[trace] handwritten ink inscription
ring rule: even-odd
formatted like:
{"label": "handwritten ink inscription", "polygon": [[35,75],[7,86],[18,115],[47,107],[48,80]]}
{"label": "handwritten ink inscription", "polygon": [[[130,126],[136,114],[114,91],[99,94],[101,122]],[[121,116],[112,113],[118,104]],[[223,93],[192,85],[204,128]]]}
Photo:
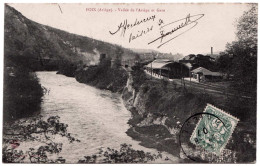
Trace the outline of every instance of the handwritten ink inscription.
{"label": "handwritten ink inscription", "polygon": [[[109,31],[110,35],[115,35],[120,32],[121,32],[120,36],[125,38],[125,34],[129,31],[128,42],[130,43],[137,39],[148,35],[151,34],[150,32],[154,31],[153,35],[158,33],[158,36],[151,41],[147,43],[148,45],[155,44],[157,45],[157,49],[168,43],[174,39],[180,36],[189,31],[198,25],[198,20],[200,20],[203,16],[204,18],[204,14],[190,15],[189,13],[186,17],[167,23],[161,18],[157,18],[157,16],[153,15],[149,17],[141,19],[135,19],[135,22],[129,23],[131,22],[127,19],[126,19],[118,25],[116,30],[114,31]],[[136,31],[131,30],[132,28],[137,27],[140,25],[146,25],[146,27],[145,28],[141,27]],[[158,32],[156,28],[160,30]]]}
{"label": "handwritten ink inscription", "polygon": [[116,31],[110,31],[108,32],[112,35],[114,35],[121,31],[121,36],[123,36],[124,37],[127,30],[129,30],[134,27],[138,26],[142,24],[144,24],[148,22],[155,21],[156,16],[154,15],[143,19],[136,19],[134,23],[129,23],[127,19],[126,19],[118,25],[118,27]]}

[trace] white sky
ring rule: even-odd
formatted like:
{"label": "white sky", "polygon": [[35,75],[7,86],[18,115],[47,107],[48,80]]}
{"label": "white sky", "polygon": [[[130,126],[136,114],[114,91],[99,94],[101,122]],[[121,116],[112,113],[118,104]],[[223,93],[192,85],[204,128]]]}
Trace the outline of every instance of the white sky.
{"label": "white sky", "polygon": [[[210,47],[214,47],[214,51],[221,51],[225,49],[226,43],[235,40],[235,28],[234,23],[243,13],[248,8],[246,4],[239,3],[235,4],[152,4],[59,4],[62,10],[62,14],[57,4],[19,4],[9,4],[28,18],[42,24],[47,25],[73,33],[94,38],[100,40],[118,44],[124,47],[129,48],[154,49],[163,52],[181,53],[185,55],[192,53],[196,54],[201,53],[210,53]],[[158,43],[149,45],[147,43],[160,36],[159,27],[157,23],[160,17],[166,24],[186,17],[189,13],[191,15],[202,14],[206,15],[198,21],[198,25],[194,28],[161,47],[157,49]],[[139,20],[152,16],[153,15],[157,16],[154,22],[148,22],[126,31],[125,37],[121,37],[119,33],[112,35],[108,31],[115,31],[120,23],[127,19],[129,23],[134,23],[136,19]],[[110,8],[114,10],[118,10],[118,8],[137,9],[135,8],[156,9],[164,9],[166,12],[118,12],[86,12],[86,8]],[[129,43],[129,36],[131,32],[135,34],[143,30],[153,25],[153,30]]]}

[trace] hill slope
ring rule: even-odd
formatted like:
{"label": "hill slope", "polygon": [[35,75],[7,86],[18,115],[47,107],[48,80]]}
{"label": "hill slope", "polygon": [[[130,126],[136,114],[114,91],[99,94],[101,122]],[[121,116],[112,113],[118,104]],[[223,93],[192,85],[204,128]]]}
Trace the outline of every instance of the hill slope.
{"label": "hill slope", "polygon": [[[112,44],[96,40],[91,38],[69,33],[64,31],[40,24],[30,20],[25,17],[19,12],[6,4],[5,9],[5,44],[4,49],[5,57],[13,60],[14,61],[18,61],[24,65],[29,67],[34,70],[49,70],[57,68],[57,61],[68,61],[72,63],[76,62],[81,61],[86,64],[97,63],[99,58],[99,53],[104,53],[113,59],[116,55],[116,51],[121,50],[123,53],[121,59],[138,59],[139,55],[128,49],[123,48],[117,45]],[[46,68],[46,59],[48,63]]]}

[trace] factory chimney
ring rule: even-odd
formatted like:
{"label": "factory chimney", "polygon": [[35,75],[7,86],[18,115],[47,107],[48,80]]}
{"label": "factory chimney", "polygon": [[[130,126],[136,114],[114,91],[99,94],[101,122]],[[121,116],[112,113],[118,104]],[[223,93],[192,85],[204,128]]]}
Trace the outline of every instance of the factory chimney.
{"label": "factory chimney", "polygon": [[211,55],[213,55],[213,47],[211,47]]}

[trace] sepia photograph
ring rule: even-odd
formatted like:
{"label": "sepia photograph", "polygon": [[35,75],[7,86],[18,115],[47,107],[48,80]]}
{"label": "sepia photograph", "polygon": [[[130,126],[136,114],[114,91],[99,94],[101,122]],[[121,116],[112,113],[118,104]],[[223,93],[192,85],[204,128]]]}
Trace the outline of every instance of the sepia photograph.
{"label": "sepia photograph", "polygon": [[2,163],[67,164],[197,164],[203,163],[218,164],[256,163],[257,85],[258,15],[258,3],[125,3],[67,3],[4,3],[3,19],[3,69],[2,132]]}

